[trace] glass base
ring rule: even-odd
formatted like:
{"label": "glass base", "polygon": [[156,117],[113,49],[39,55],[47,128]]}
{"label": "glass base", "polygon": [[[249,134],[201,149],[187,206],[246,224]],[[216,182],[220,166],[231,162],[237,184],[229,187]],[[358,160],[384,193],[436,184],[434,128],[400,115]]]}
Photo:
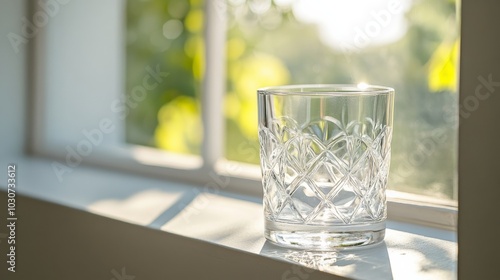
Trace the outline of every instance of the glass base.
{"label": "glass base", "polygon": [[266,221],[265,230],[265,237],[274,244],[285,247],[310,250],[340,250],[370,247],[379,244],[384,240],[385,234],[385,222],[381,222],[368,225],[364,225],[320,226],[315,226],[291,224],[270,221]]}

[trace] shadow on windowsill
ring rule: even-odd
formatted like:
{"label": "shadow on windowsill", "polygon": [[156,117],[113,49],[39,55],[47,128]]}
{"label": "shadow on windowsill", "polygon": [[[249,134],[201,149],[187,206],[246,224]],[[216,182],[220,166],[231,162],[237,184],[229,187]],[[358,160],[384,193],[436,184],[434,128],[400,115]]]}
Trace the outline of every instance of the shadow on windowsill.
{"label": "shadow on windowsill", "polygon": [[[302,279],[308,279],[307,274],[313,271],[313,269],[357,279],[361,277],[365,277],[369,270],[372,279],[393,279],[391,266],[388,251],[385,242],[370,248],[359,250],[335,251],[313,251],[285,248],[275,245],[268,241],[266,241],[259,254],[290,262],[297,265],[291,265],[290,269],[284,272],[282,279],[297,279],[295,278],[287,278],[294,275]],[[306,267],[302,269],[299,265]]]}

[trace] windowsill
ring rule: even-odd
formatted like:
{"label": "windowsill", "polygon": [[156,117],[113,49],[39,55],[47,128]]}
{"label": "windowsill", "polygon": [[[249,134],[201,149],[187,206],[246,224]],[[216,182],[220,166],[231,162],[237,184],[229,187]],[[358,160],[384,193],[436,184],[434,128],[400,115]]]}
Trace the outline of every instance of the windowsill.
{"label": "windowsill", "polygon": [[[339,253],[318,253],[286,250],[272,245],[263,238],[263,222],[262,207],[258,198],[222,192],[208,193],[203,189],[176,182],[170,182],[84,166],[75,167],[73,172],[66,175],[64,182],[59,182],[52,169],[51,160],[26,157],[16,159],[10,158],[8,163],[18,164],[18,193],[30,197],[81,210],[121,221],[151,228],[187,237],[253,254],[300,264],[332,274],[358,279],[456,279],[457,242],[455,232],[388,220],[385,242],[381,245],[368,249],[348,251]],[[5,172],[2,172],[0,181],[6,182]],[[3,183],[1,189],[6,190]]]}

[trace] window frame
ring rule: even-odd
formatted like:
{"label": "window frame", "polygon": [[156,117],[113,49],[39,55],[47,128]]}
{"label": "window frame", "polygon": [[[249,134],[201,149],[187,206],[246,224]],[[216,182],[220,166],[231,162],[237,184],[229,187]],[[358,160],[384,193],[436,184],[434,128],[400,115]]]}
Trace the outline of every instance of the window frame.
{"label": "window frame", "polygon": [[[178,155],[152,148],[124,145],[124,139],[113,148],[97,146],[90,155],[82,158],[82,164],[86,164],[161,178],[167,180],[173,180],[200,185],[212,191],[228,191],[261,197],[263,193],[260,176],[260,170],[258,166],[224,160],[224,133],[223,102],[225,94],[225,63],[220,63],[225,61],[226,19],[225,1],[205,1],[205,27],[204,34],[206,42],[205,49],[206,54],[205,71],[202,87],[202,119],[204,135],[200,157]],[[61,144],[47,141],[46,119],[48,94],[46,84],[48,70],[47,47],[50,25],[49,21],[49,26],[40,29],[38,33],[32,40],[29,56],[32,62],[29,77],[31,86],[29,92],[30,105],[28,111],[32,112],[28,125],[29,137],[28,149],[32,154],[64,161],[66,153]],[[456,230],[458,212],[456,203],[413,194],[389,190],[387,194],[388,202],[388,218],[418,224],[451,230]],[[121,41],[124,42],[125,17],[124,4],[120,3],[122,16],[120,20],[122,24]],[[41,7],[35,5],[36,1],[29,1],[28,5],[32,15]],[[124,49],[120,55],[124,61]],[[124,80],[119,88],[123,88]]]}

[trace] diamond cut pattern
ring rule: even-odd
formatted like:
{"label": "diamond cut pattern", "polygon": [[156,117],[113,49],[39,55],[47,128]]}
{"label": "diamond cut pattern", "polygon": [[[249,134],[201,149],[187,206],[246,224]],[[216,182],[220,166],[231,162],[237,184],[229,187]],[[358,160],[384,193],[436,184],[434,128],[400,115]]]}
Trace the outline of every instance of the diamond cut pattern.
{"label": "diamond cut pattern", "polygon": [[344,126],[341,121],[329,117],[299,126],[295,121],[284,118],[275,119],[266,127],[260,126],[259,131],[264,190],[265,194],[264,206],[267,219],[275,221],[316,225],[361,224],[385,219],[386,214],[385,203],[385,194],[390,158],[390,143],[392,132],[390,127],[375,122],[368,118],[363,122],[353,121]]}

